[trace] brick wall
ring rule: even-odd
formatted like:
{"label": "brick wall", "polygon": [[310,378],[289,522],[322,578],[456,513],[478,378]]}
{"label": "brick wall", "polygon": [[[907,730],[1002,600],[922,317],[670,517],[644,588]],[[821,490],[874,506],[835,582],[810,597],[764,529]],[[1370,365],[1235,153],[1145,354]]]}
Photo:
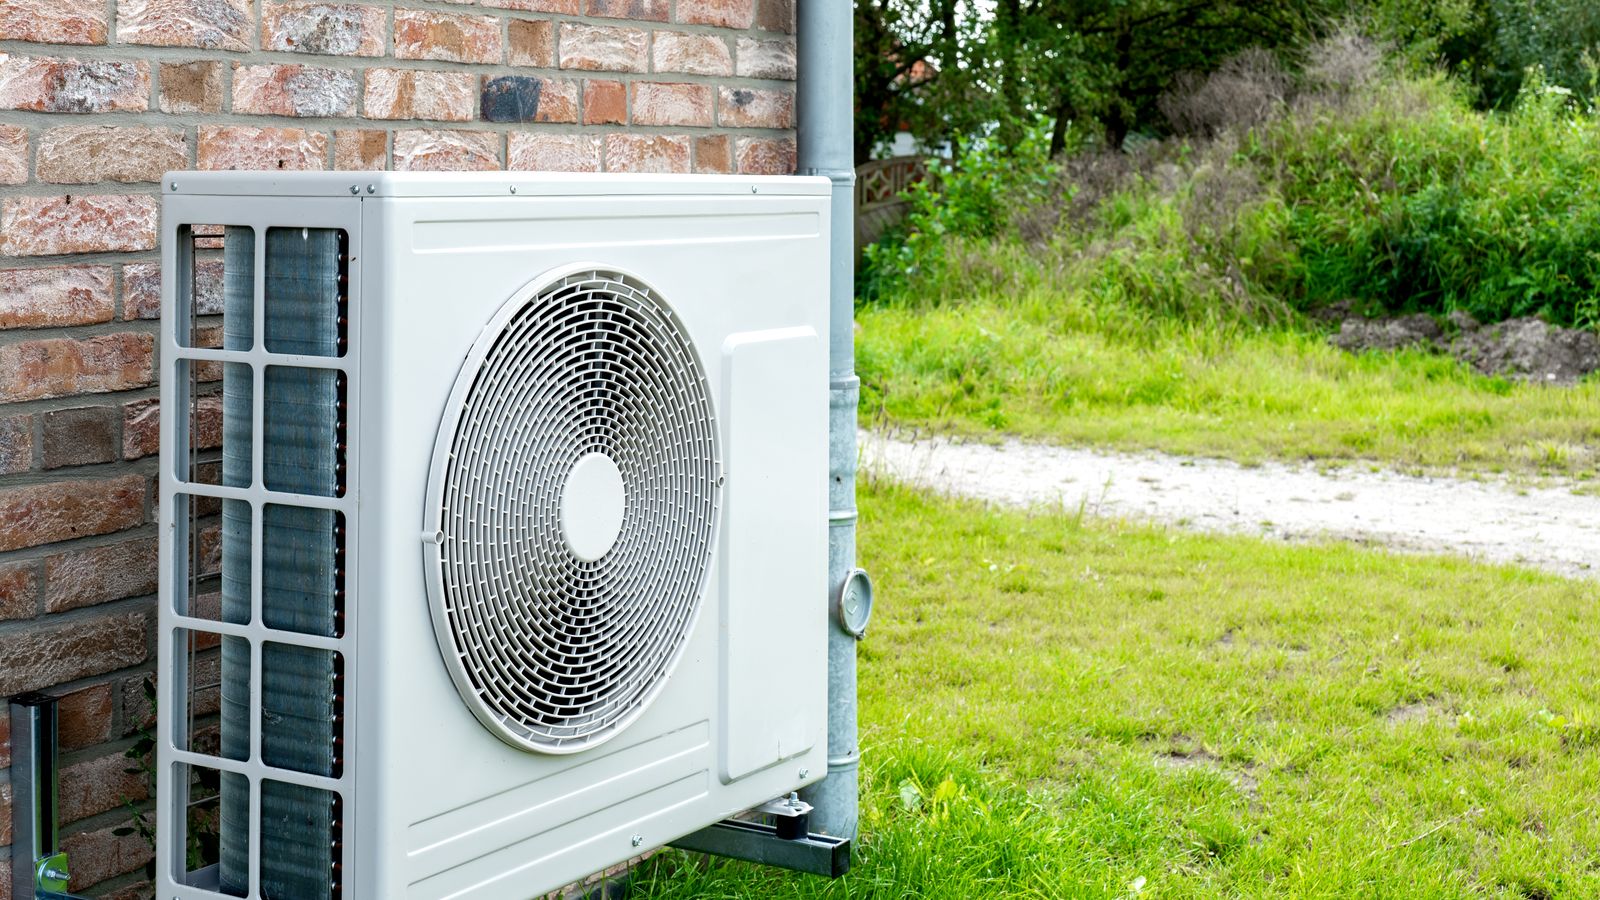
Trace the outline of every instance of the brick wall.
{"label": "brick wall", "polygon": [[[787,173],[795,166],[793,0],[402,0],[396,3],[307,0],[0,0],[0,696],[38,688],[63,693],[63,808],[76,892],[105,897],[143,896],[148,847],[137,837],[112,833],[127,820],[123,800],[143,801],[145,788],[120,755],[148,714],[138,684],[153,665],[157,563],[152,511],[156,454],[157,180],[168,169],[487,169]],[[0,714],[0,900],[10,900],[9,731]]]}

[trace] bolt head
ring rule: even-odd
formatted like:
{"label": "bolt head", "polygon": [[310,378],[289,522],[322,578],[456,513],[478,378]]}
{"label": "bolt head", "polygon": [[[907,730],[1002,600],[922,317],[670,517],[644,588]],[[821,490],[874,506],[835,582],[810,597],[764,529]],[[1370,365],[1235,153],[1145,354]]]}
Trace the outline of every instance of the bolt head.
{"label": "bolt head", "polygon": [[350,193],[353,195],[358,194],[360,189],[358,185],[351,185],[349,188]]}
{"label": "bolt head", "polygon": [[178,183],[174,181],[169,184],[170,190],[176,191],[178,187]]}
{"label": "bolt head", "polygon": [[809,768],[801,768],[798,773],[799,777],[803,779],[809,776]]}
{"label": "bolt head", "polygon": [[634,847],[638,847],[642,845],[643,839],[641,835],[633,835],[631,839],[631,845]]}
{"label": "bolt head", "polygon": [[517,194],[517,188],[514,184],[509,188],[510,194]]}
{"label": "bolt head", "polygon": [[368,194],[374,194],[376,190],[376,185],[371,183],[366,186],[366,190]]}

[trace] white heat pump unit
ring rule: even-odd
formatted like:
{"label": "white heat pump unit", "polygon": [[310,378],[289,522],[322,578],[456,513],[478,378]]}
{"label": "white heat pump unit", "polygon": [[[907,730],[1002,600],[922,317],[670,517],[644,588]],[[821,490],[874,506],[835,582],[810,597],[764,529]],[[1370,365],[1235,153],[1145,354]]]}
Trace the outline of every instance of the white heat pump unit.
{"label": "white heat pump unit", "polygon": [[173,173],[163,184],[161,570],[157,897],[528,899],[819,780],[826,772],[828,182],[806,178],[508,175]]}

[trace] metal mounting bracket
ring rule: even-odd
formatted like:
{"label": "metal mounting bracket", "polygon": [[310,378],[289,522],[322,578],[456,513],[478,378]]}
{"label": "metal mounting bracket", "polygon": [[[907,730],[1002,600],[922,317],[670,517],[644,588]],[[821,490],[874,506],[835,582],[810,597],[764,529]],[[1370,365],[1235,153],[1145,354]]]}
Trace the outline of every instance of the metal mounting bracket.
{"label": "metal mounting bracket", "polygon": [[793,839],[779,838],[775,826],[737,820],[725,820],[674,841],[669,845],[680,849],[705,853],[832,878],[840,877],[849,871],[851,859],[850,839],[813,833],[808,833]]}

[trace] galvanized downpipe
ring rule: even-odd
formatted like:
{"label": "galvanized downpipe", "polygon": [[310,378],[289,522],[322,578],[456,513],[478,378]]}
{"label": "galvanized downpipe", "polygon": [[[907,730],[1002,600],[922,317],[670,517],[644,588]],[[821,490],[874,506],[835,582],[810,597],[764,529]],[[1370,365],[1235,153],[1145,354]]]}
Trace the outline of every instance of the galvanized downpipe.
{"label": "galvanized downpipe", "polygon": [[859,750],[857,740],[856,671],[856,635],[845,629],[839,599],[856,571],[855,528],[856,427],[859,385],[854,369],[853,325],[854,283],[853,8],[848,0],[799,0],[797,24],[798,174],[828,177],[832,183],[830,317],[829,598],[828,775],[805,791],[803,798],[814,806],[810,827],[813,831],[853,839],[857,833]]}

